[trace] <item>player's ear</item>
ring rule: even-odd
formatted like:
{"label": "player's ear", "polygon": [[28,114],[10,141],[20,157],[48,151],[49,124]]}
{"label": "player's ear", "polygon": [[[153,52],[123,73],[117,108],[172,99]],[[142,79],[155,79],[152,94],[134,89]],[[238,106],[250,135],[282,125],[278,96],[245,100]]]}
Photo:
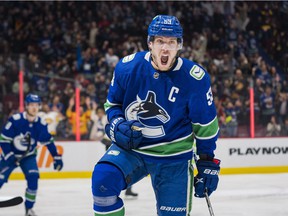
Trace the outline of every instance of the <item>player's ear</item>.
{"label": "player's ear", "polygon": [[149,51],[150,50],[152,49],[152,41],[149,41],[148,44]]}

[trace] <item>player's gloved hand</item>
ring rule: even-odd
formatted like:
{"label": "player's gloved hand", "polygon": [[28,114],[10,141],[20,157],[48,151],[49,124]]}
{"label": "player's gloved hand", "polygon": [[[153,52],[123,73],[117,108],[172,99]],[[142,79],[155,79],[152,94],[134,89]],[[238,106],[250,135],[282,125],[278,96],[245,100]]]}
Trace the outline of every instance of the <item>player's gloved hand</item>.
{"label": "player's gloved hand", "polygon": [[199,159],[196,164],[198,172],[194,180],[195,194],[196,197],[201,197],[199,198],[205,197],[205,192],[207,191],[209,197],[211,193],[217,189],[217,187],[219,179],[218,175],[220,170],[220,160],[216,159],[211,160],[213,161]]}
{"label": "player's gloved hand", "polygon": [[17,160],[14,153],[12,152],[8,152],[10,153],[6,154],[4,163],[7,165],[5,166],[9,166],[16,165]]}
{"label": "player's gloved hand", "polygon": [[53,166],[54,164],[54,170],[58,170],[59,171],[63,168],[63,164],[62,157],[61,155],[56,155],[58,156],[54,156],[53,160],[54,158]]}
{"label": "player's gloved hand", "polygon": [[112,119],[111,123],[107,124],[105,127],[105,131],[109,138],[119,146],[127,150],[134,149],[141,143],[142,139],[142,134],[141,130],[133,130],[132,127],[140,127],[138,128],[144,127],[138,121],[134,120],[126,121],[123,117],[119,117],[117,118]]}

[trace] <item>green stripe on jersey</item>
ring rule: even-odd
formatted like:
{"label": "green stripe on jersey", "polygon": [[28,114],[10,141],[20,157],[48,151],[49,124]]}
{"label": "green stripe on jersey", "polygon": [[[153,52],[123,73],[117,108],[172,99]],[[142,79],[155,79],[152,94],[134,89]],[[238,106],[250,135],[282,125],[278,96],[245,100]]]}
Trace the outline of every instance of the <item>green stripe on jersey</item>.
{"label": "green stripe on jersey", "polygon": [[112,103],[108,100],[106,100],[105,104],[104,102],[104,107],[105,111],[106,111],[112,107],[119,106],[119,107],[123,106],[120,104]]}
{"label": "green stripe on jersey", "polygon": [[104,107],[105,111],[106,111],[114,105],[111,105],[107,100],[104,104]]}
{"label": "green stripe on jersey", "polygon": [[210,138],[214,137],[217,133],[219,129],[218,122],[218,120],[216,116],[212,121],[207,124],[203,125],[202,125],[198,123],[192,123],[193,129],[194,132],[196,137],[200,139]]}
{"label": "green stripe on jersey", "polygon": [[193,138],[192,136],[188,136],[190,137],[184,139],[180,141],[165,143],[160,143],[156,145],[154,145],[150,147],[149,146],[143,147],[141,149],[133,150],[135,151],[144,154],[148,155],[161,157],[178,155],[191,151],[193,143]]}

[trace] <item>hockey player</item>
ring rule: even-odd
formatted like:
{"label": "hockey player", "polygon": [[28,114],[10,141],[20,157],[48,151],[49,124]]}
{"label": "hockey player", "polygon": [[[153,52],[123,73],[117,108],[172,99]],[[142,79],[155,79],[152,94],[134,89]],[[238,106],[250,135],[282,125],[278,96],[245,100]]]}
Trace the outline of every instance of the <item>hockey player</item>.
{"label": "hockey player", "polygon": [[[119,196],[120,192],[150,174],[157,203],[157,215],[162,216],[183,216],[190,215],[192,200],[193,181],[194,183],[196,197],[204,197],[206,192],[209,196],[217,188],[220,161],[214,157],[219,128],[211,89],[209,76],[205,69],[193,62],[178,56],[183,44],[183,30],[178,20],[175,16],[159,15],[153,19],[148,28],[148,42],[149,52],[140,52],[124,57],[116,66],[111,83],[105,108],[109,122],[104,129],[113,142],[113,144],[95,166],[92,178],[92,189],[94,204],[94,215],[122,216],[125,214],[123,202]],[[198,173],[194,181],[192,162],[193,154],[192,145],[196,138],[197,153],[200,158],[197,162]]]}
{"label": "hockey player", "polygon": [[41,100],[39,96],[34,94],[28,94],[25,99],[25,112],[15,114],[8,119],[8,121],[2,130],[0,142],[2,150],[2,160],[0,160],[1,165],[0,176],[0,189],[4,183],[8,181],[9,176],[16,167],[20,166],[25,176],[27,182],[27,186],[25,194],[25,200],[26,216],[36,216],[35,212],[32,209],[35,203],[38,186],[39,172],[36,159],[36,150],[37,142],[47,146],[48,149],[54,160],[54,169],[60,171],[63,166],[62,157],[58,153],[52,137],[48,131],[46,122],[37,115],[41,105]]}

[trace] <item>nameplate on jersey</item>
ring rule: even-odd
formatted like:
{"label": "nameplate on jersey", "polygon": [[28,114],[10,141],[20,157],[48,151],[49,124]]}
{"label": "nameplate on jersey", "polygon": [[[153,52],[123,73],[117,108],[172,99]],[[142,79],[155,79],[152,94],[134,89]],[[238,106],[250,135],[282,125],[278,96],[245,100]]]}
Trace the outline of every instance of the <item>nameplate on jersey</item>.
{"label": "nameplate on jersey", "polygon": [[122,61],[124,63],[125,63],[129,62],[133,60],[136,54],[136,53],[129,55],[124,57]]}
{"label": "nameplate on jersey", "polygon": [[196,65],[194,65],[190,71],[190,75],[195,78],[195,79],[200,80],[204,77],[205,73],[203,69]]}

